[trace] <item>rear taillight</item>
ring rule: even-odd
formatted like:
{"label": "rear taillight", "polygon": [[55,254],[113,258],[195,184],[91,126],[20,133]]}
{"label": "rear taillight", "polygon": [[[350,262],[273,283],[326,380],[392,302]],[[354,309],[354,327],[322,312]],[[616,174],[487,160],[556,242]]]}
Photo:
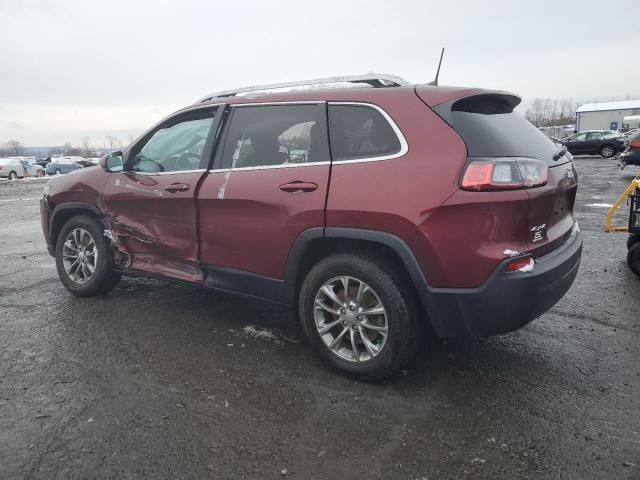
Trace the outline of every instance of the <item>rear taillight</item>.
{"label": "rear taillight", "polygon": [[516,158],[505,158],[493,159],[488,158],[472,160],[467,164],[461,183],[461,188],[465,190],[478,191],[489,191],[523,189],[537,187],[546,184],[548,177],[548,167],[546,163],[535,159]]}
{"label": "rear taillight", "polygon": [[630,142],[629,147],[631,149],[640,149],[640,140],[635,140]]}
{"label": "rear taillight", "polygon": [[532,271],[535,265],[534,259],[530,256],[525,256],[511,261],[507,264],[505,270],[508,272],[515,272],[528,273]]}

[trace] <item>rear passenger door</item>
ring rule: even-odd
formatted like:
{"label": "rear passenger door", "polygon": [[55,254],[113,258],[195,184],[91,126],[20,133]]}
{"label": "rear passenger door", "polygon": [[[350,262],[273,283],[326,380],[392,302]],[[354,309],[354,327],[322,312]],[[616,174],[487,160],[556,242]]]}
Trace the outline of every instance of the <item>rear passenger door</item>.
{"label": "rear passenger door", "polygon": [[[325,102],[310,103],[231,105],[221,145],[217,149],[214,168],[203,182],[198,199],[201,253],[200,258],[207,271],[210,286],[243,291],[252,290],[246,286],[258,276],[278,280],[284,279],[288,254],[297,237],[307,229],[324,227],[324,211],[330,168]],[[260,297],[270,295],[252,292]]]}

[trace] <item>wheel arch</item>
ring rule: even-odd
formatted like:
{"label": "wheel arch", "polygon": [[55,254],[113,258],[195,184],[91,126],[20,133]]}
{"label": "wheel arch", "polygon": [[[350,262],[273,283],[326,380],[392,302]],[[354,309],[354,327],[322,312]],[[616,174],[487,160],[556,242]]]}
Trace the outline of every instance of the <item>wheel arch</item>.
{"label": "wheel arch", "polygon": [[407,280],[421,300],[427,283],[419,263],[408,245],[401,238],[386,232],[356,228],[328,227],[324,229],[316,228],[305,231],[296,240],[291,250],[287,263],[286,281],[291,304],[296,306],[300,287],[308,271],[319,261],[329,255],[345,251],[363,251],[380,257],[390,263],[395,270]]}
{"label": "wheel arch", "polygon": [[55,207],[49,219],[49,238],[50,246],[54,249],[57,242],[57,238],[64,224],[71,218],[80,214],[87,214],[99,220],[104,217],[102,213],[95,205],[83,202],[66,202]]}

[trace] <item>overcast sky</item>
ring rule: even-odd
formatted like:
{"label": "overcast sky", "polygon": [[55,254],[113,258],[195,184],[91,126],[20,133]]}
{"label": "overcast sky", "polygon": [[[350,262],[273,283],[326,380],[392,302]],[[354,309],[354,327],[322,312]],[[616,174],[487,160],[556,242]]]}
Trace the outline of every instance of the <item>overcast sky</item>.
{"label": "overcast sky", "polygon": [[128,135],[139,133],[167,114],[213,91],[247,85],[375,71],[396,74],[418,84],[432,80],[441,46],[446,47],[440,84],[496,88],[520,93],[526,103],[537,97],[589,99],[640,98],[640,0],[592,1],[476,1],[472,0],[356,1],[293,1],[101,0],[0,0],[0,144],[14,138],[29,146],[80,144],[80,137],[88,134],[93,145],[104,145],[107,133],[119,136],[126,145]]}

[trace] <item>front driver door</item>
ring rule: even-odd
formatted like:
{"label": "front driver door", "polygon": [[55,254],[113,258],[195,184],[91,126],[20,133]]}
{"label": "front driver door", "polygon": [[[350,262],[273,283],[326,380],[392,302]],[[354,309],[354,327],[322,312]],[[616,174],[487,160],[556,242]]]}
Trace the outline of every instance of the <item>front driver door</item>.
{"label": "front driver door", "polygon": [[585,147],[586,133],[579,133],[574,135],[573,135],[567,145],[569,151],[573,154],[579,154],[585,152]]}
{"label": "front driver door", "polygon": [[214,134],[219,122],[219,109],[208,107],[183,112],[164,121],[154,128],[126,152],[123,171],[110,174],[104,196],[104,208],[107,225],[111,230],[117,249],[128,256],[129,270],[170,277],[198,283],[203,281],[203,275],[198,263],[198,249],[195,193],[199,182],[207,168],[211,155]]}

